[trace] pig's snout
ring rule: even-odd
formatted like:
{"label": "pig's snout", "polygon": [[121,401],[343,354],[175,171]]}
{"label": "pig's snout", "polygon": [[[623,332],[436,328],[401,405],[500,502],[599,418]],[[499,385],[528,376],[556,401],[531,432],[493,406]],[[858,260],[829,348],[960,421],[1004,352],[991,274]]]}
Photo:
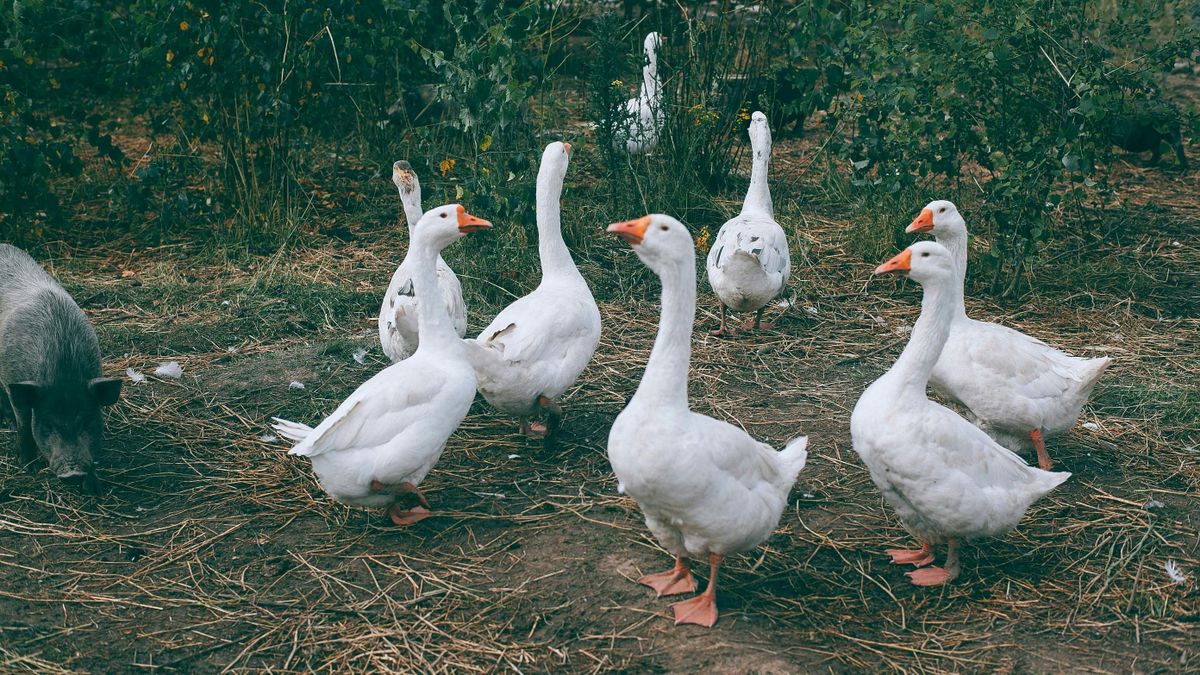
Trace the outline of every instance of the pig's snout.
{"label": "pig's snout", "polygon": [[64,473],[59,473],[58,476],[67,485],[81,489],[87,493],[94,495],[99,493],[100,488],[100,484],[93,467],[86,470],[74,469]]}

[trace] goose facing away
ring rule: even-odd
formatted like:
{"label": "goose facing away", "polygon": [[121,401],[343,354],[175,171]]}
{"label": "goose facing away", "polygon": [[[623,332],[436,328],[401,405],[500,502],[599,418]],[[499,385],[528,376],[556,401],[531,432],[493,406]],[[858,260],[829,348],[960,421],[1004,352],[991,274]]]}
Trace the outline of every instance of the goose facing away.
{"label": "goose facing away", "polygon": [[654,589],[659,596],[693,592],[696,586],[686,562],[688,558],[708,559],[711,574],[707,588],[700,596],[672,605],[676,622],[712,626],[717,620],[716,593],[718,568],[725,556],[752,549],[768,538],[778,523],[792,487],[807,458],[807,437],[792,439],[781,452],[756,440],[739,427],[689,410],[688,375],[696,296],[695,248],[687,228],[674,218],[658,214],[608,226],[608,231],[626,239],[643,263],[658,275],[662,284],[662,307],[658,333],[644,373],[635,394],[613,424],[608,441],[608,457],[620,484],[642,509],[646,524],[661,545],[676,557],[673,569],[641,578],[639,582]]}
{"label": "goose facing away", "polygon": [[[414,291],[410,244],[409,250],[393,274],[379,311],[378,328],[383,352],[394,362],[408,358],[417,348],[419,341],[417,298]],[[455,332],[461,338],[466,332],[466,310],[459,279],[439,254],[436,260],[436,272],[441,299],[447,308]],[[393,164],[392,180],[399,191],[410,237],[422,216],[420,182],[408,162],[401,160]]]}
{"label": "goose facing away", "polygon": [[[1052,473],[1026,465],[1019,457],[953,411],[926,398],[926,386],[952,327],[956,266],[949,251],[936,242],[919,242],[876,268],[875,274],[902,273],[922,285],[924,293],[920,316],[913,329],[908,344],[892,367],[865,390],[854,408],[851,419],[852,444],[887,502],[892,506],[904,527],[922,543],[919,550],[888,550],[894,564],[914,564],[920,569],[907,573],[913,583],[920,586],[942,585],[955,579],[960,571],[958,548],[959,541],[1000,535],[1014,528],[1031,504],[1070,477],[1069,472]],[[946,542],[948,549],[944,567],[926,567],[934,561],[934,546]]]}
{"label": "goose facing away", "polygon": [[982,428],[1015,452],[1032,446],[1036,451],[1040,468],[1050,470],[1052,462],[1045,448],[1045,439],[1064,433],[1074,425],[1091,393],[1111,361],[1106,357],[1088,359],[1071,356],[1021,332],[998,324],[970,319],[965,313],[964,290],[968,248],[968,235],[965,223],[954,204],[948,201],[934,201],[927,205],[905,231],[932,233],[937,241],[948,249],[955,265],[955,283],[951,295],[952,317],[949,337],[931,374],[930,383],[937,392],[969,409]]}
{"label": "goose facing away", "polygon": [[666,40],[656,32],[651,32],[645,37],[643,45],[646,60],[642,70],[642,80],[638,97],[627,100],[624,107],[624,120],[622,126],[615,130],[613,142],[618,150],[624,150],[631,155],[642,154],[654,149],[658,142],[658,138],[664,119],[661,100],[662,88],[657,66],[658,62],[657,51]]}
{"label": "goose facing away", "polygon": [[[561,421],[562,411],[557,401],[576,380],[590,361],[599,342],[601,326],[599,311],[588,286],[575,264],[562,236],[560,198],[569,161],[570,144],[555,142],[548,145],[543,153],[536,186],[536,211],[539,256],[543,277],[535,290],[511,303],[474,339],[466,341],[468,357],[476,370],[479,390],[490,405],[503,412],[519,418],[521,433],[534,438],[544,437]],[[549,417],[547,426],[529,419],[543,410]]]}
{"label": "goose facing away", "polygon": [[456,335],[437,292],[436,259],[441,249],[468,233],[491,226],[488,222],[467,213],[459,204],[437,207],[423,215],[411,238],[412,276],[419,314],[419,345],[411,357],[389,366],[361,385],[328,417],[314,428],[277,418],[274,427],[280,435],[297,442],[289,453],[309,458],[322,488],[335,500],[351,505],[387,508],[391,520],[398,525],[408,525],[429,516],[428,503],[418,486],[437,462],[449,437],[463,420],[473,400],[476,386],[475,373],[466,359],[462,340]]}
{"label": "goose facing away", "polygon": [[782,292],[790,275],[790,257],[786,234],[775,220],[768,182],[768,166],[771,147],[771,135],[766,116],[761,112],[754,112],[749,129],[753,152],[751,181],[740,213],[723,224],[715,237],[707,258],[707,274],[710,285],[719,299],[721,319],[720,328],[711,332],[716,335],[735,335],[737,331],[726,324],[726,307],[738,311],[756,311],[756,317],[745,322],[743,329],[770,329],[774,325],[761,321],[765,306]]}

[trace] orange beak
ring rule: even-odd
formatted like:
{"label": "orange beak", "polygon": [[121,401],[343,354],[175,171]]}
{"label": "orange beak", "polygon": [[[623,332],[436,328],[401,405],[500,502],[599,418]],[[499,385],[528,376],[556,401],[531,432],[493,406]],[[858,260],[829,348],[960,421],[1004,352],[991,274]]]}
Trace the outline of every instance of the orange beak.
{"label": "orange beak", "polygon": [[567,152],[568,157],[570,156],[572,147],[570,143],[568,143],[564,142],[563,144],[566,154]]}
{"label": "orange beak", "polygon": [[651,217],[648,215],[635,220],[633,220],[610,224],[607,228],[607,232],[616,234],[632,245],[636,245],[641,243],[650,224]]}
{"label": "orange beak", "polygon": [[457,210],[458,216],[458,228],[460,232],[468,233],[492,227],[490,222],[467,213],[464,207],[459,205]]}
{"label": "orange beak", "polygon": [[913,233],[917,232],[926,233],[931,231],[934,227],[933,216],[933,211],[927,208],[922,210],[918,216],[912,221],[905,231],[907,233]]}
{"label": "orange beak", "polygon": [[874,274],[899,273],[906,272],[911,270],[911,260],[912,254],[911,249],[905,249],[904,251],[880,265],[874,270]]}

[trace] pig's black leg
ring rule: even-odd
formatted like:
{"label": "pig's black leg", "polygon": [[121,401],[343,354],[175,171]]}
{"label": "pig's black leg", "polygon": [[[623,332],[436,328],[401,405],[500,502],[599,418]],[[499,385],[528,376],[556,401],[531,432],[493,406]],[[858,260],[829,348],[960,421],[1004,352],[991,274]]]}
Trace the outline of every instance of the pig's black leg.
{"label": "pig's black leg", "polygon": [[18,410],[14,409],[17,433],[17,442],[16,446],[18,460],[28,469],[32,469],[32,465],[38,456],[37,446],[32,433],[32,410]]}
{"label": "pig's black leg", "polygon": [[1178,165],[1181,170],[1186,172],[1189,168],[1187,159],[1184,150],[1181,135],[1177,130],[1171,139],[1171,145],[1177,157]]}

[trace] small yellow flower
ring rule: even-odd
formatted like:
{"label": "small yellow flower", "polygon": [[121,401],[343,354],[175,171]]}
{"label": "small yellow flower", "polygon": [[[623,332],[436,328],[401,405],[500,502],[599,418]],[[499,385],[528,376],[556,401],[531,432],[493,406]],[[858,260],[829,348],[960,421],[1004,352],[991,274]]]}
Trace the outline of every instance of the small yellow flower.
{"label": "small yellow flower", "polygon": [[703,226],[696,238],[695,243],[696,248],[703,254],[709,250],[711,234],[707,226]]}
{"label": "small yellow flower", "polygon": [[182,90],[186,90],[187,86],[187,82],[182,80],[179,84],[179,88]]}
{"label": "small yellow flower", "polygon": [[166,61],[167,63],[171,63],[174,59],[174,55],[173,51],[169,50],[166,53]]}
{"label": "small yellow flower", "polygon": [[618,79],[614,79],[610,84],[614,87],[620,87],[624,86],[622,80]]}
{"label": "small yellow flower", "polygon": [[491,146],[493,142],[493,137],[489,134],[485,134],[481,142],[479,147],[481,152],[486,152]]}
{"label": "small yellow flower", "polygon": [[207,113],[203,113],[201,117],[202,121],[207,124],[210,120],[209,116]]}
{"label": "small yellow flower", "polygon": [[744,109],[740,111],[739,110],[738,119],[745,121],[751,118],[750,114]]}
{"label": "small yellow flower", "polygon": [[189,29],[189,25],[187,21],[181,21],[179,25],[179,29],[182,31],[186,31]]}
{"label": "small yellow flower", "polygon": [[456,164],[456,160],[448,158],[442,160],[439,164],[440,171],[443,176],[447,175],[454,169]]}

